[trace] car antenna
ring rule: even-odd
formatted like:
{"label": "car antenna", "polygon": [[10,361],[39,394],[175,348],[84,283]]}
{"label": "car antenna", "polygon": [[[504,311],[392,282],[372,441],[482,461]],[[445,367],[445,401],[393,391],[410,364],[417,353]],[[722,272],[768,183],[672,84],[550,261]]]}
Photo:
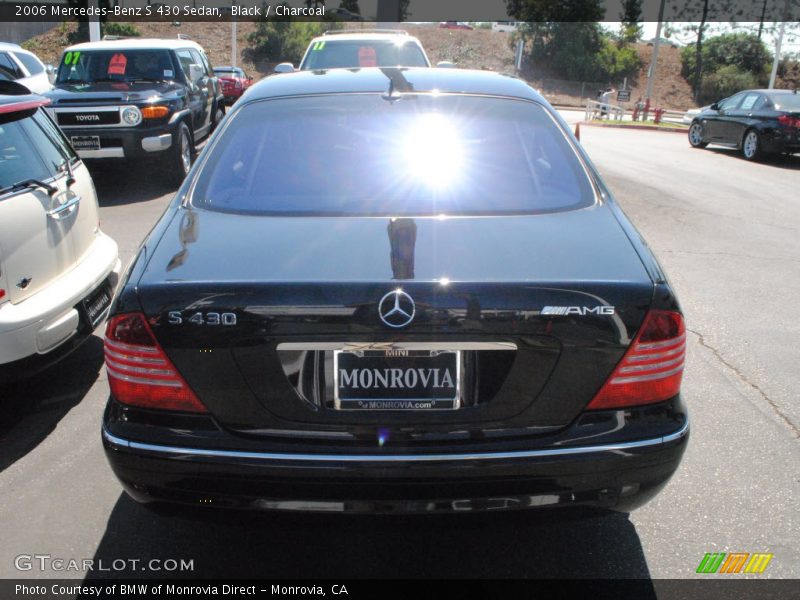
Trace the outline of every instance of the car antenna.
{"label": "car antenna", "polygon": [[383,96],[383,98],[390,101],[395,100],[394,95],[394,82],[392,78],[390,76],[389,81],[389,87],[387,92]]}

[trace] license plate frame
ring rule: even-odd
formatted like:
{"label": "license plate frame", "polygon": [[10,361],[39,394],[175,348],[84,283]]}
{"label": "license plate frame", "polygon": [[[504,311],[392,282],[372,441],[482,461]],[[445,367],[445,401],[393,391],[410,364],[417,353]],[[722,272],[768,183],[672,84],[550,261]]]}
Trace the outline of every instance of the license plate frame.
{"label": "license plate frame", "polygon": [[[390,411],[417,412],[458,410],[461,406],[462,352],[457,350],[403,349],[333,350],[334,394],[334,409],[340,411],[355,411],[376,412]],[[368,375],[369,382],[376,384],[366,386],[377,391],[368,395],[364,392],[355,393],[356,388],[343,386],[342,383],[359,379],[359,372],[352,373],[354,364],[379,375]],[[404,386],[392,388],[392,383],[399,383],[393,372],[399,369],[402,373],[399,378]],[[410,388],[404,387],[411,379],[421,385]],[[340,372],[341,367],[351,369],[349,378]],[[400,389],[409,393],[389,392]],[[379,385],[386,380],[389,386]],[[426,376],[427,383],[422,384]],[[449,381],[453,387],[446,385]],[[446,376],[442,370],[448,371]],[[437,388],[442,391],[433,391]]]}
{"label": "license plate frame", "polygon": [[113,298],[111,287],[108,282],[105,282],[97,288],[85,298],[81,301],[81,306],[84,317],[93,331],[102,320],[106,312],[110,306]]}
{"label": "license plate frame", "polygon": [[101,150],[100,137],[98,136],[71,136],[70,141],[73,147],[76,151],[87,150]]}

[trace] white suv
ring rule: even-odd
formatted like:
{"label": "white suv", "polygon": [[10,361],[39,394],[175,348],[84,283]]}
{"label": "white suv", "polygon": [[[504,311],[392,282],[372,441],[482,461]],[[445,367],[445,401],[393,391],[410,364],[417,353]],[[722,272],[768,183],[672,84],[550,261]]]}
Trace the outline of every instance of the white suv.
{"label": "white suv", "polygon": [[0,81],[0,381],[8,381],[31,375],[60,359],[89,337],[106,315],[118,280],[121,267],[116,243],[100,231],[98,205],[94,187],[88,171],[57,127],[41,107],[49,101],[12,82]]}
{"label": "white suv", "polygon": [[0,42],[0,80],[16,81],[35,93],[43,93],[53,88],[48,70],[52,71],[52,67],[46,67],[36,55],[15,44]]}
{"label": "white suv", "polygon": [[[402,30],[362,29],[364,30],[333,30],[311,40],[298,70],[314,70],[338,68],[385,67],[431,67],[430,62],[419,40]],[[277,73],[290,72],[294,70],[292,63],[281,63],[274,68]]]}

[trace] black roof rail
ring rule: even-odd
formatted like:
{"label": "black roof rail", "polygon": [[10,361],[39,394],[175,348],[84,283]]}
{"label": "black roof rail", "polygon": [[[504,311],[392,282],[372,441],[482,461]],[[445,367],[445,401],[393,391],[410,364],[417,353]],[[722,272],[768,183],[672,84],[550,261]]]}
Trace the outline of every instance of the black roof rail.
{"label": "black roof rail", "polygon": [[321,35],[334,35],[349,34],[372,33],[398,34],[401,35],[409,35],[407,31],[398,29],[376,28],[369,28],[365,29],[351,29],[331,30],[327,30]]}

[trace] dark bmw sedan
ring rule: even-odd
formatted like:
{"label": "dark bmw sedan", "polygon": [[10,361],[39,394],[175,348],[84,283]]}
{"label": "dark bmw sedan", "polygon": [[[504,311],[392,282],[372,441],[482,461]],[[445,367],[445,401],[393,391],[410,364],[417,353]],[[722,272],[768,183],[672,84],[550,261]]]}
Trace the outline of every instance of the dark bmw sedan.
{"label": "dark bmw sedan", "polygon": [[677,468],[688,441],[688,417],[680,392],[686,342],[683,316],[677,300],[656,260],[612,197],[568,127],[541,96],[519,79],[486,72],[422,69],[360,69],[272,76],[250,89],[225,119],[167,210],[142,247],[117,296],[106,328],[105,355],[111,392],[101,435],[111,466],[129,494],[138,501],[307,511],[416,512],[459,511],[581,505],[629,511],[657,494]]}
{"label": "dark bmw sedan", "polygon": [[768,89],[743,91],[711,105],[695,116],[689,128],[688,136],[691,147],[704,148],[709,144],[718,144],[738,148],[746,160],[757,160],[768,154],[784,153],[789,154],[800,152],[800,96],[797,91]]}

